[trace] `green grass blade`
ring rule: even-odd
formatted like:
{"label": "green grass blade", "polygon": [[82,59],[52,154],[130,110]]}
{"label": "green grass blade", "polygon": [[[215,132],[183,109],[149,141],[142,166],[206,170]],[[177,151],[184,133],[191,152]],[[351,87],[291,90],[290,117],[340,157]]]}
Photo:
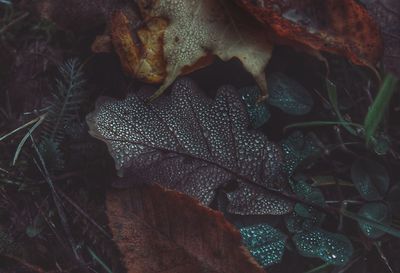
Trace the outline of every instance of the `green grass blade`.
{"label": "green grass blade", "polygon": [[357,221],[359,222],[363,222],[375,228],[385,232],[389,234],[398,238],[400,238],[400,230],[393,227],[367,218],[344,209],[345,210],[341,210],[341,214],[344,216]]}
{"label": "green grass blade", "polygon": [[38,117],[24,124],[10,132],[0,137],[0,141],[2,141],[8,137],[14,134],[27,127],[28,127],[32,124],[36,123],[37,122],[42,118],[40,117]]}
{"label": "green grass blade", "polygon": [[326,82],[326,86],[328,94],[329,100],[340,122],[342,122],[343,127],[351,134],[356,136],[357,134],[357,132],[352,127],[347,124],[348,123],[343,117],[341,113],[339,108],[337,96],[337,92],[336,85],[327,79]]}
{"label": "green grass blade", "polygon": [[324,263],[326,264],[323,264],[306,272],[303,273],[326,273],[331,271],[332,265],[328,263]]}
{"label": "green grass blade", "polygon": [[37,122],[33,125],[22,139],[17,147],[13,160],[12,165],[15,166],[17,160],[22,149],[28,138],[34,131],[44,120],[45,119],[47,114],[44,114],[39,117],[38,118]]}
{"label": "green grass blade", "polygon": [[87,247],[88,250],[93,259],[99,263],[104,270],[108,273],[113,273],[112,271],[100,257],[96,255],[96,253],[89,247]]}
{"label": "green grass blade", "polygon": [[365,136],[367,144],[370,144],[374,137],[375,133],[383,119],[384,115],[392,97],[395,91],[398,80],[394,75],[389,74],[385,77],[382,85],[364,120]]}
{"label": "green grass blade", "polygon": [[363,126],[359,124],[350,122],[342,121],[311,121],[309,122],[295,123],[287,126],[283,129],[285,130],[293,128],[306,127],[326,126],[336,125],[349,126],[355,127],[358,128],[362,128]]}

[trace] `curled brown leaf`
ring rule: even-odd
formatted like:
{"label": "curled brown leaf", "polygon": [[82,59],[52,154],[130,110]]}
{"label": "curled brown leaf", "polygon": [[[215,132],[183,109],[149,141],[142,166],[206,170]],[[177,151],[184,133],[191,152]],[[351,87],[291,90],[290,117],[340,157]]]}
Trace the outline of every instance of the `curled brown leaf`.
{"label": "curled brown leaf", "polygon": [[232,273],[236,272],[257,273],[265,272],[253,259],[242,244],[240,233],[225,219],[221,213],[203,206],[197,201],[183,194],[173,191],[163,189],[157,185],[149,186],[134,186],[128,190],[110,190],[107,195],[107,213],[109,221],[109,225],[113,235],[113,239],[117,245],[122,255],[122,259],[128,273],[146,272],[185,273],[189,272],[196,273],[212,272],[217,273]]}

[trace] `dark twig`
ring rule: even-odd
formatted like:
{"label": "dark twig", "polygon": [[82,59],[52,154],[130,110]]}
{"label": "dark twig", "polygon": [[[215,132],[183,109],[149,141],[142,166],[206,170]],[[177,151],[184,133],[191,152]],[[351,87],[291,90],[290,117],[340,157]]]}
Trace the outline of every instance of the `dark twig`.
{"label": "dark twig", "polygon": [[60,189],[56,187],[56,191],[69,203],[83,216],[94,226],[107,238],[110,239],[112,239],[108,232],[106,231],[92,218],[81,208],[69,197]]}
{"label": "dark twig", "polygon": [[6,25],[1,28],[0,31],[0,35],[7,31],[10,28],[14,25],[26,18],[28,15],[29,17],[29,12],[26,12],[14,19]]}
{"label": "dark twig", "polygon": [[48,184],[50,188],[51,192],[60,220],[65,232],[71,247],[76,259],[80,264],[82,269],[87,273],[87,269],[85,265],[84,261],[79,252],[78,248],[72,235],[70,227],[68,223],[67,218],[60,199],[56,191],[53,183],[50,176],[43,158],[31,134],[30,137],[31,141],[34,149],[40,161],[41,168],[38,163],[35,159],[34,162],[39,170],[42,174]]}
{"label": "dark twig", "polygon": [[15,256],[2,253],[0,253],[0,255],[6,258],[14,261],[20,264],[33,272],[40,273],[47,273],[45,270],[38,266],[34,265],[31,264],[24,260],[20,258]]}

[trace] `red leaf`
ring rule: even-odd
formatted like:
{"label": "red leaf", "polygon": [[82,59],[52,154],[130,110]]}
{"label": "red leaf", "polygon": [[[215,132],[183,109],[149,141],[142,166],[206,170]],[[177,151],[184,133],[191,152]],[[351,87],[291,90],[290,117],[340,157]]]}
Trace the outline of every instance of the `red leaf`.
{"label": "red leaf", "polygon": [[366,6],[369,11],[376,20],[380,26],[382,31],[382,35],[384,40],[384,56],[383,61],[385,69],[395,74],[400,78],[400,0],[373,0],[371,1],[366,1]]}
{"label": "red leaf", "polygon": [[250,13],[267,28],[271,31],[275,41],[293,46],[315,51],[324,51],[344,55],[354,63],[359,65],[374,66],[380,58],[383,50],[379,28],[365,9],[354,0],[288,0],[284,1],[280,0],[236,0],[240,5]]}
{"label": "red leaf", "polygon": [[128,272],[135,273],[141,272],[196,273],[210,272],[219,273],[232,273],[236,272],[259,273],[265,272],[253,259],[241,242],[241,237],[238,231],[225,219],[221,213],[200,205],[200,203],[185,195],[174,191],[166,190],[154,185],[155,186],[137,186],[128,190],[112,190],[107,195],[107,213],[114,240],[123,256],[123,262]]}

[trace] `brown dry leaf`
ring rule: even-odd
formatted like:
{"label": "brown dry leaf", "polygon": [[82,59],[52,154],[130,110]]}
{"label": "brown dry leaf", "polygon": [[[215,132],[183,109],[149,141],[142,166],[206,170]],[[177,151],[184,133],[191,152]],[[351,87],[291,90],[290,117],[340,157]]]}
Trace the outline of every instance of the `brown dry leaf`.
{"label": "brown dry leaf", "polygon": [[385,69],[395,74],[400,78],[400,0],[363,0],[366,6],[369,11],[377,21],[381,28],[382,34],[384,41],[384,56],[383,61]]}
{"label": "brown dry leaf", "polygon": [[112,190],[108,192],[106,201],[109,224],[114,240],[122,255],[122,259],[128,273],[146,272],[171,273],[202,273],[206,272],[215,273],[235,273],[233,272],[260,273],[265,272],[253,259],[242,244],[240,233],[229,223],[225,219],[221,213],[202,206],[195,200],[181,193],[163,189],[158,186],[137,186],[128,190]]}
{"label": "brown dry leaf", "polygon": [[140,21],[134,14],[121,10],[117,10],[113,15],[111,19],[111,34],[113,45],[121,60],[122,65],[124,69],[129,75],[133,75],[141,81],[149,83],[160,83],[166,78],[166,64],[164,60],[163,49],[163,41],[164,33],[168,23],[165,19],[159,18],[155,18],[139,29],[136,34],[141,46],[139,47],[132,34],[135,27],[131,25],[133,20]]}
{"label": "brown dry leaf", "polygon": [[[197,0],[193,1],[179,0],[145,0],[137,1],[146,25],[138,30],[135,34],[140,37],[142,31],[149,37],[156,37],[148,40],[139,37],[140,43],[134,43],[134,36],[130,42],[125,34],[129,32],[122,29],[123,35],[118,25],[122,22],[123,26],[127,24],[123,15],[119,14],[116,19],[117,23],[113,22],[113,43],[119,45],[116,49],[124,66],[130,74],[142,79],[144,75],[137,75],[135,68],[148,60],[148,52],[153,52],[160,62],[147,62],[161,67],[165,59],[165,77],[160,81],[153,81],[163,83],[156,95],[163,92],[178,76],[200,68],[210,63],[212,56],[217,56],[225,61],[236,58],[241,61],[245,69],[251,73],[265,94],[267,93],[267,87],[264,70],[271,56],[272,44],[267,40],[264,29],[255,22],[248,18],[229,0]],[[168,25],[164,31],[164,26],[153,22],[158,20],[168,20]],[[160,43],[163,50],[160,54],[159,50]],[[162,42],[158,39],[163,32]],[[155,48],[154,52],[148,48]],[[151,61],[157,61],[154,57]]]}
{"label": "brown dry leaf", "polygon": [[378,26],[373,19],[363,7],[354,0],[288,0],[284,1],[280,0],[261,0],[257,1],[247,0],[236,0],[239,4],[265,26],[273,35],[274,41],[313,51],[324,51],[339,54],[347,57],[354,63],[360,65],[364,65],[374,69],[382,54],[382,42]]}

